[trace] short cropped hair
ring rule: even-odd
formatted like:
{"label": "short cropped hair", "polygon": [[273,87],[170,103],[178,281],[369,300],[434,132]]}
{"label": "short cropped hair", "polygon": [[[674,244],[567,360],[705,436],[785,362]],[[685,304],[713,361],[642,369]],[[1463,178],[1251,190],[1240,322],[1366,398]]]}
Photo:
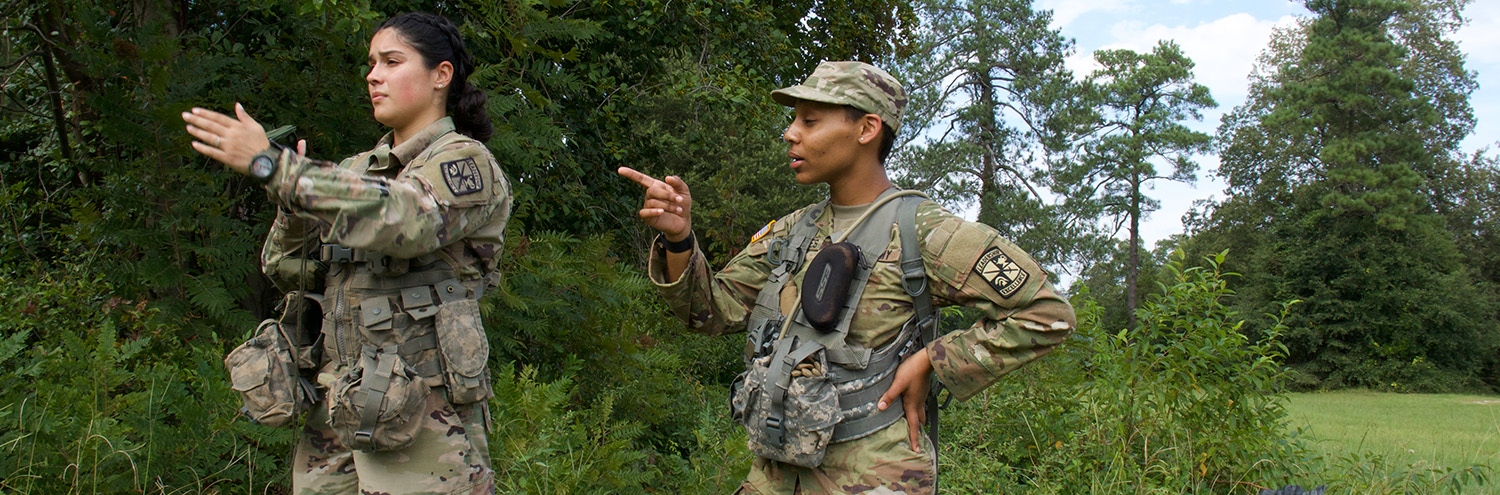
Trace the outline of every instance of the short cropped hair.
{"label": "short cropped hair", "polygon": [[[882,123],[882,127],[881,140],[878,152],[878,158],[881,164],[884,165],[893,147],[895,139],[895,134],[889,125]],[[861,120],[866,115],[872,113],[855,107],[851,105],[844,105],[846,119],[852,122]]]}

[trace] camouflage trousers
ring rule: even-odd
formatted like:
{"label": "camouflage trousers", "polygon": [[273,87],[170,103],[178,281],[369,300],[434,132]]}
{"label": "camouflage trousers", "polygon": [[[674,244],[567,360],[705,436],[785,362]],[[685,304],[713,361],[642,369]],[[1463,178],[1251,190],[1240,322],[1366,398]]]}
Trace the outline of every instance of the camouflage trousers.
{"label": "camouflage trousers", "polygon": [[400,451],[386,452],[352,451],[342,446],[328,425],[326,402],[314,408],[310,415],[293,458],[292,493],[296,495],[435,494],[489,495],[495,492],[486,434],[488,417],[487,405],[483,402],[458,406],[449,405],[442,389],[435,389],[428,396],[422,419],[423,424],[414,444]]}
{"label": "camouflage trousers", "polygon": [[912,451],[909,440],[907,421],[903,418],[890,426],[864,438],[829,445],[821,465],[816,468],[806,468],[757,457],[746,479],[737,490],[736,494],[819,495],[929,495],[934,493],[933,486],[936,473],[936,458],[929,439],[924,435],[920,437],[922,453]]}

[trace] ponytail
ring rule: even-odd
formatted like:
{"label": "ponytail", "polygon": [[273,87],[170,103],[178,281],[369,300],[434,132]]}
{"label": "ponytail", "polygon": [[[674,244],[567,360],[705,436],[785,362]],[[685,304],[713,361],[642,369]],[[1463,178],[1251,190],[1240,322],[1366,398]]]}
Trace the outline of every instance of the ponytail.
{"label": "ponytail", "polygon": [[376,32],[388,28],[395,29],[422,57],[425,65],[429,70],[436,67],[443,61],[448,61],[453,67],[453,76],[447,88],[446,107],[448,115],[452,117],[457,131],[478,141],[487,141],[494,131],[486,109],[487,95],[468,80],[474,69],[474,63],[459,34],[457,27],[445,17],[425,12],[413,12],[398,15],[387,19],[377,28]]}

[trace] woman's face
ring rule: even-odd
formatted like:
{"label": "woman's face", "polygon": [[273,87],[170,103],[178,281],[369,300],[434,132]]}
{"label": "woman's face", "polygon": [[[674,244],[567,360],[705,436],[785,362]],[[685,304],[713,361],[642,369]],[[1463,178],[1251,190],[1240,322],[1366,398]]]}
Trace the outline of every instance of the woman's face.
{"label": "woman's face", "polygon": [[424,114],[434,110],[442,112],[444,105],[443,95],[451,73],[451,64],[445,61],[432,69],[428,69],[420,53],[412,46],[394,29],[386,28],[377,32],[371,39],[368,57],[369,71],[366,76],[367,87],[376,120],[391,128],[402,129]]}

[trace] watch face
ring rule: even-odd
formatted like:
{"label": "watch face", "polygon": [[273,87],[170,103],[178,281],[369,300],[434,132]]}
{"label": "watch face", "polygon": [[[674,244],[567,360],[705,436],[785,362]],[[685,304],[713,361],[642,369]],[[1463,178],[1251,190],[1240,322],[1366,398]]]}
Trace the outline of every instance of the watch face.
{"label": "watch face", "polygon": [[250,168],[251,175],[261,179],[265,179],[269,177],[273,171],[274,163],[270,158],[263,156],[257,156],[252,162]]}

